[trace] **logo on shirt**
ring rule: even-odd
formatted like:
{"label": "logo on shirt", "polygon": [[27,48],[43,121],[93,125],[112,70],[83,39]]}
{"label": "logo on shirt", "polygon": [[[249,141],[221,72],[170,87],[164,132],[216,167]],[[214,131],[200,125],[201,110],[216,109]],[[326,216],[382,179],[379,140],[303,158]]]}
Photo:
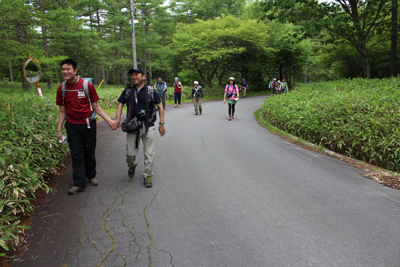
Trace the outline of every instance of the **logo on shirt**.
{"label": "logo on shirt", "polygon": [[79,99],[87,97],[86,96],[84,91],[83,91],[78,91],[78,97]]}

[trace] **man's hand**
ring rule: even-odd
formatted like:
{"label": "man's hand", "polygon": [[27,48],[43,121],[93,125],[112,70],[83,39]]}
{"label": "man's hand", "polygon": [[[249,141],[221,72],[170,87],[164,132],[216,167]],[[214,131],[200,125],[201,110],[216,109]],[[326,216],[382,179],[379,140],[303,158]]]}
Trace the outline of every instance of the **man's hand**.
{"label": "man's hand", "polygon": [[111,129],[113,130],[117,130],[118,128],[117,126],[116,128],[115,121],[111,120],[110,120],[108,123]]}
{"label": "man's hand", "polygon": [[159,131],[162,138],[165,134],[166,133],[164,125],[160,124],[159,129]]}
{"label": "man's hand", "polygon": [[62,140],[62,132],[61,131],[57,131],[57,136],[58,140]]}
{"label": "man's hand", "polygon": [[118,120],[116,120],[111,123],[113,124],[110,124],[110,126],[113,130],[117,130],[120,126],[120,121]]}

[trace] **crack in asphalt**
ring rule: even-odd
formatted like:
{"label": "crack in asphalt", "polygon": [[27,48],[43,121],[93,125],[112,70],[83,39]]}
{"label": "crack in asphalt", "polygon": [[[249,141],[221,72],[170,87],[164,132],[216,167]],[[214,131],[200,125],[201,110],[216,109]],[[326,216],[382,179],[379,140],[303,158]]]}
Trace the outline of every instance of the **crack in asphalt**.
{"label": "crack in asphalt", "polygon": [[153,249],[156,250],[157,250],[164,253],[169,255],[170,257],[170,263],[172,267],[174,267],[173,262],[173,258],[172,254],[166,251],[156,248]]}
{"label": "crack in asphalt", "polygon": [[153,243],[152,238],[150,234],[150,224],[148,219],[146,215],[146,211],[148,207],[150,207],[153,203],[158,194],[159,191],[157,191],[150,203],[150,204],[145,207],[143,211],[143,215],[145,219],[147,226],[147,234],[149,238],[150,242],[150,243],[147,247],[149,263],[149,267],[151,266],[151,258],[150,251],[153,247]]}
{"label": "crack in asphalt", "polygon": [[[83,227],[82,231],[79,235],[75,242],[68,248],[68,250],[65,255],[63,261],[63,266],[67,266],[66,261],[70,250],[77,245],[79,245],[79,247],[75,253],[75,256],[77,260],[77,266],[79,266],[79,259],[80,261],[79,254],[83,246],[81,239],[82,240],[83,235],[86,235],[88,241],[90,242],[90,239],[88,234],[86,231],[86,224],[82,215],[80,213],[81,207],[80,205],[78,209],[76,212],[82,223]],[[84,203],[84,207],[88,206],[87,205],[87,198],[85,198]],[[101,256],[101,253],[97,247],[96,247],[93,242],[92,245],[94,245],[96,249],[100,254]]]}
{"label": "crack in asphalt", "polygon": [[[106,190],[108,194],[112,194],[112,189],[115,189],[117,193],[113,198],[111,203],[105,204],[101,196],[97,196],[99,204],[102,206],[106,206],[106,210],[100,215],[93,211],[93,209],[87,205],[87,197],[85,200],[83,205],[79,207],[75,214],[79,217],[83,227],[82,231],[74,242],[68,249],[63,259],[62,266],[67,266],[68,256],[73,255],[76,259],[76,263],[73,264],[79,266],[81,263],[80,254],[87,246],[83,238],[86,237],[87,242],[92,245],[99,254],[100,258],[100,262],[96,267],[105,266],[108,259],[112,261],[114,257],[110,256],[115,254],[115,258],[119,258],[122,259],[121,265],[126,266],[134,265],[139,260],[139,256],[143,249],[141,245],[138,243],[137,236],[132,229],[127,226],[126,221],[130,216],[125,216],[123,210],[125,202],[125,195],[130,192],[132,188],[129,184],[129,178],[127,178],[126,183],[127,188],[125,192],[120,192],[121,189],[114,185],[114,182],[110,183]],[[103,237],[99,236],[96,238],[99,243],[104,244],[109,240],[111,241],[111,245],[105,254],[101,248],[97,246],[92,233],[88,233],[88,226],[82,213],[83,212],[83,208],[88,209],[91,214],[97,216],[102,219],[101,228],[105,234]],[[128,241],[129,243],[128,252],[124,253],[118,253],[116,250],[117,242],[116,238],[112,232],[112,228],[109,228],[109,221],[115,221],[120,222],[122,226],[131,237]],[[148,266],[152,266],[151,251],[154,247],[152,237],[150,233],[150,223],[146,213],[148,209],[154,202],[159,192],[159,189],[153,197],[150,203],[146,206],[143,209],[142,215],[146,223],[147,233],[150,244],[146,246],[148,258]],[[122,220],[112,219],[114,212],[117,212],[122,218]],[[171,253],[157,249],[160,251],[169,255],[171,266],[174,266],[172,262],[173,260]],[[119,206],[117,210],[112,210],[112,209],[119,201]]]}
{"label": "crack in asphalt", "polygon": [[[128,177],[126,181],[126,185],[128,188],[128,190],[122,194],[118,192],[118,191],[117,187],[116,190],[120,195],[122,198],[121,204],[118,209],[119,214],[123,217],[122,224],[125,229],[132,235],[133,239],[134,240],[130,240],[129,245],[129,251],[136,254],[135,261],[134,259],[133,263],[136,263],[138,259],[139,254],[141,250],[141,246],[136,242],[137,238],[130,228],[129,229],[125,223],[126,217],[122,212],[121,209],[125,202],[125,194],[126,194],[131,191],[131,186],[129,186],[129,182],[130,178]],[[132,241],[139,249],[140,250],[136,252],[132,251]],[[125,255],[121,255],[125,263],[124,267],[127,263],[125,257],[127,256]]]}

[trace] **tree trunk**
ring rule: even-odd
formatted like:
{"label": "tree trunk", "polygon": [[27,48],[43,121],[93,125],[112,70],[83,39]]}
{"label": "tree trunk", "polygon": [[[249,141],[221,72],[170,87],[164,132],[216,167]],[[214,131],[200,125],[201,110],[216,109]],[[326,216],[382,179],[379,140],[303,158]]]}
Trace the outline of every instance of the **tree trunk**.
{"label": "tree trunk", "polygon": [[55,72],[57,84],[60,84],[60,82],[58,74],[58,70],[55,71]]}
{"label": "tree trunk", "polygon": [[[149,71],[148,72],[149,75],[148,76],[149,80],[148,78],[148,83],[151,87],[152,85],[153,76],[152,73],[151,56],[152,55],[148,52],[146,53],[147,55],[147,62]],[[148,37],[149,33],[149,28],[148,30],[149,25],[147,23],[146,25],[146,34]]]}
{"label": "tree trunk", "polygon": [[307,81],[307,74],[308,68],[307,70],[308,64],[307,60],[305,63],[305,69],[304,82],[306,85]]}
{"label": "tree trunk", "polygon": [[13,78],[12,67],[10,59],[8,62],[9,66],[10,80],[10,82],[14,82]]}
{"label": "tree trunk", "polygon": [[94,77],[95,83],[96,84],[100,84],[100,72],[98,67],[98,63],[95,63],[94,65],[95,75],[95,79]]}
{"label": "tree trunk", "polygon": [[147,61],[149,65],[148,70],[149,68],[149,85],[152,86],[153,75],[152,72],[151,58],[151,54],[149,53],[147,53],[148,59]]}
{"label": "tree trunk", "polygon": [[104,81],[103,82],[103,83],[106,87],[107,83],[107,78],[105,74],[105,71],[104,64],[101,64],[102,77]]}
{"label": "tree trunk", "polygon": [[[9,69],[10,81],[10,82],[14,82],[13,78],[12,69],[12,65],[10,60],[8,60]],[[5,32],[5,39],[8,40],[7,32]]]}
{"label": "tree trunk", "polygon": [[392,15],[391,17],[392,21],[391,42],[391,57],[390,72],[390,76],[395,77],[397,74],[396,63],[397,65],[397,37],[398,33],[397,10],[398,7],[397,0],[392,0]]}
{"label": "tree trunk", "polygon": [[368,52],[366,48],[362,48],[360,52],[360,56],[363,67],[363,74],[364,78],[369,79],[371,78],[370,65],[369,61],[369,57]]}
{"label": "tree trunk", "polygon": [[218,84],[220,88],[223,88],[223,81],[222,81],[224,77],[225,71],[226,70],[222,70],[219,76],[217,73],[218,80]]}
{"label": "tree trunk", "polygon": [[22,80],[22,87],[24,91],[29,91],[30,89],[30,84],[25,78],[23,70],[23,66],[25,62],[23,61],[21,61],[22,63],[20,67],[21,76]]}
{"label": "tree trunk", "polygon": [[117,64],[116,67],[116,82],[119,87],[120,84],[120,64]]}
{"label": "tree trunk", "polygon": [[[20,61],[20,70],[22,85],[23,90],[25,91],[29,91],[30,89],[30,83],[26,80],[24,75],[23,66],[25,62],[26,61],[21,58]],[[24,43],[24,41],[22,31],[22,26],[20,22],[21,21],[15,20],[14,23],[15,23],[16,35],[17,41],[20,43],[21,47]]]}
{"label": "tree trunk", "polygon": [[[122,67],[122,79],[124,83],[124,87],[128,82],[127,75],[126,64],[123,64]],[[123,25],[121,22],[120,27],[120,34],[121,48],[122,48],[121,50],[123,51]],[[121,58],[124,59],[124,54],[122,51],[121,56]]]}

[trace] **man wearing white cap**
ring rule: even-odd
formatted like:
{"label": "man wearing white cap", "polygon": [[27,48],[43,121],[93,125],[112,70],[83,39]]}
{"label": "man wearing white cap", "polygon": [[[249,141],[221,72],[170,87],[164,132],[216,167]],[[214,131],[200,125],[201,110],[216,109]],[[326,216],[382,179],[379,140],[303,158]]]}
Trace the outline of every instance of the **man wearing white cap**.
{"label": "man wearing white cap", "polygon": [[202,102],[204,98],[204,97],[201,85],[200,87],[198,81],[194,81],[194,86],[192,90],[192,102],[194,103],[195,115],[202,114]]}

